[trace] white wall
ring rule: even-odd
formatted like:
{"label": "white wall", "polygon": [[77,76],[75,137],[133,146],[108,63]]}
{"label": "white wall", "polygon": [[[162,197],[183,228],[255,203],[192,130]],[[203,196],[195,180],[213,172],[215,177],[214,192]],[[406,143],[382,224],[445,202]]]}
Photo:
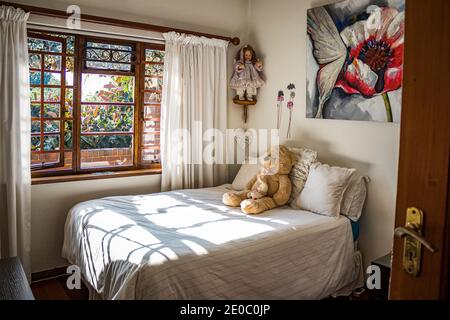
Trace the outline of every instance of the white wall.
{"label": "white wall", "polygon": [[25,0],[13,0],[12,2],[65,11],[69,5],[78,5],[81,9],[81,13],[89,14],[132,21],[166,26],[180,28],[185,28],[194,31],[222,34],[226,36],[236,35],[240,37],[239,33],[246,29],[247,0],[135,0]]}
{"label": "white wall", "polygon": [[[399,125],[384,123],[305,119],[306,57],[306,17],[308,8],[329,3],[331,1],[291,0],[250,0],[249,11],[249,39],[265,63],[266,84],[260,91],[257,105],[251,109],[249,117],[249,128],[276,128],[276,96],[279,89],[285,89],[289,83],[295,83],[297,90],[296,105],[293,117],[292,139],[296,145],[309,147],[317,150],[321,161],[335,165],[357,168],[372,179],[369,189],[367,206],[361,221],[361,245],[366,263],[391,251],[395,212],[399,141]],[[286,137],[287,113],[285,109],[283,129],[281,137]],[[230,126],[239,126],[235,123]]]}

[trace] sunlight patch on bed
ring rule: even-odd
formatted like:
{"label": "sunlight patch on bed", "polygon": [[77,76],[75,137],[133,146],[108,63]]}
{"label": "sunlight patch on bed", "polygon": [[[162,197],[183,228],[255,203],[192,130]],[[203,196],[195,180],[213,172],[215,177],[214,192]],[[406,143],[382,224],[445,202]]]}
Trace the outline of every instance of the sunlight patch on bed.
{"label": "sunlight patch on bed", "polygon": [[160,226],[168,228],[182,228],[191,226],[202,223],[216,221],[221,220],[227,218],[226,216],[206,210],[193,206],[188,206],[186,207],[176,207],[170,208],[167,212],[159,214],[155,214],[145,217],[150,221]]}
{"label": "sunlight patch on bed", "polygon": [[[105,261],[112,261],[123,260],[138,264],[145,260],[149,253],[155,251],[161,251],[160,247],[163,245],[159,239],[143,228],[139,226],[132,226],[109,232],[102,231],[98,229],[91,229],[89,236],[89,245],[94,251],[95,256],[101,253],[97,252],[100,247],[104,262]],[[177,258],[176,255],[166,251],[167,257]]]}
{"label": "sunlight patch on bed", "polygon": [[161,209],[174,207],[178,206],[182,206],[186,204],[185,202],[181,201],[176,198],[172,196],[164,195],[158,195],[156,196],[142,196],[133,198],[133,203],[136,207],[138,212],[142,214],[146,214],[159,212]]}
{"label": "sunlight patch on bed", "polygon": [[169,248],[165,247],[155,252],[152,253],[149,258],[148,263],[153,266],[162,264],[170,260],[177,260],[178,258],[174,251]]}
{"label": "sunlight patch on bed", "polygon": [[[81,217],[83,217],[88,214],[94,212],[94,208],[92,207],[86,207],[88,208],[84,207],[86,208],[80,209],[79,210],[77,214]],[[72,209],[71,213],[72,215],[74,211]],[[103,207],[99,209],[101,210],[105,208],[103,208]]]}
{"label": "sunlight patch on bed", "polygon": [[153,265],[162,263],[166,261],[170,258],[170,260],[175,260],[179,257],[171,249],[163,247],[163,244],[157,244],[159,245],[154,245],[147,247],[140,247],[130,251],[127,261],[129,261],[136,264],[149,263]]}
{"label": "sunlight patch on bed", "polygon": [[188,240],[181,240],[184,244],[192,250],[195,254],[199,255],[203,255],[208,254],[208,252],[205,248],[198,244],[192,241]]}
{"label": "sunlight patch on bed", "polygon": [[275,223],[283,225],[287,225],[291,224],[289,222],[278,219],[274,219],[269,217],[265,217],[249,216],[250,219],[258,221],[263,221],[268,222]]}
{"label": "sunlight patch on bed", "polygon": [[208,202],[194,199],[190,199],[190,201],[205,205],[207,205],[212,209],[228,214],[241,216],[245,216],[246,214],[241,211],[240,208],[234,208],[226,206],[222,204],[214,204],[213,201]]}
{"label": "sunlight patch on bed", "polygon": [[229,220],[225,221],[220,221],[202,224],[202,226],[177,230],[177,232],[183,234],[203,239],[215,244],[219,245],[230,241],[242,239],[273,230],[273,227],[260,223],[237,220]]}
{"label": "sunlight patch on bed", "polygon": [[122,214],[118,213],[114,211],[105,209],[106,210],[96,211],[95,215],[89,218],[88,223],[90,225],[96,226],[106,231],[111,231],[129,225],[136,225],[136,222]]}
{"label": "sunlight patch on bed", "polygon": [[129,228],[119,233],[121,237],[122,237],[130,241],[137,243],[142,246],[148,246],[158,244],[162,242],[155,236],[150,232],[144,228],[139,226],[135,226],[131,228]]}
{"label": "sunlight patch on bed", "polygon": [[236,208],[226,207],[222,202],[217,200],[220,199],[221,201],[221,196],[217,198],[217,194],[212,194],[206,193],[200,189],[201,190],[187,190],[182,193],[178,192],[174,192],[175,195],[183,198],[190,203],[194,203],[202,205],[206,205],[219,211],[230,214],[237,215],[245,215],[240,210],[236,210]]}
{"label": "sunlight patch on bed", "polygon": [[164,255],[164,256],[170,260],[176,260],[178,259],[178,255],[171,249],[167,247],[162,248],[157,251],[159,252]]}
{"label": "sunlight patch on bed", "polygon": [[155,252],[151,254],[148,261],[150,265],[158,265],[163,263],[168,260],[159,252]]}

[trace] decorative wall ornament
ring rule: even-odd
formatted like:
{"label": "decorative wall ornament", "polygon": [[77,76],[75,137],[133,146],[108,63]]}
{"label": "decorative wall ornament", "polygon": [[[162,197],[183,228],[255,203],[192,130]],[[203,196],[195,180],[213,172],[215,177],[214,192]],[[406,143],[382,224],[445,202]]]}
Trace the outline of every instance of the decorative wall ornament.
{"label": "decorative wall ornament", "polygon": [[294,107],[294,100],[296,95],[294,90],[296,89],[295,85],[291,83],[291,84],[288,85],[287,88],[289,91],[289,100],[287,103],[287,107],[289,111],[289,121],[287,133],[287,139],[291,139],[291,131],[292,115]]}
{"label": "decorative wall ornament", "polygon": [[244,122],[247,122],[248,106],[257,104],[257,89],[264,85],[265,82],[261,78],[260,74],[263,68],[263,63],[258,59],[254,50],[251,45],[246,45],[240,49],[235,59],[233,75],[230,84],[231,88],[236,91],[236,95],[233,101],[236,104],[244,106]]}
{"label": "decorative wall ornament", "polygon": [[337,3],[308,10],[307,19],[308,42],[307,59],[307,99],[306,112],[308,118],[318,118],[367,121],[400,122],[403,69],[405,0],[345,0]]}
{"label": "decorative wall ornament", "polygon": [[280,130],[282,117],[282,111],[284,99],[284,92],[281,90],[278,91],[277,102],[277,129]]}

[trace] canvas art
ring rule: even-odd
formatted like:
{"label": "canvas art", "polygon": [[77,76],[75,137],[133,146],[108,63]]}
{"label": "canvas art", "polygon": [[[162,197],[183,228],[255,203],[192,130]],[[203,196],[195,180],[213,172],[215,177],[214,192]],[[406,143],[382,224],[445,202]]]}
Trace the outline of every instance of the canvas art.
{"label": "canvas art", "polygon": [[405,0],[346,0],[337,3],[308,10],[307,19],[308,42],[307,59],[307,104],[306,108],[307,118],[313,118],[389,122],[400,122],[402,99],[402,83],[403,77]]}

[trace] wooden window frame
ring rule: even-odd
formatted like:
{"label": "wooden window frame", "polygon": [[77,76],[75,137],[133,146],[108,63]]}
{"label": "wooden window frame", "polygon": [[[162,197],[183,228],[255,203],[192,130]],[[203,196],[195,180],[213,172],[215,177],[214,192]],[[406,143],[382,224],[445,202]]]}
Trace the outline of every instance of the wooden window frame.
{"label": "wooden window frame", "polygon": [[[86,134],[81,134],[81,124],[78,124],[76,137],[77,141],[77,147],[76,151],[77,155],[76,170],[78,174],[118,171],[136,170],[140,168],[137,162],[135,149],[140,145],[136,144],[138,132],[140,131],[139,124],[136,120],[137,118],[137,113],[142,109],[138,101],[138,92],[139,82],[141,81],[138,68],[131,68],[132,71],[105,70],[86,67],[85,52],[85,43],[88,41],[98,42],[121,45],[129,45],[135,48],[136,54],[138,54],[139,47],[139,43],[128,41],[87,36],[78,36],[79,46],[78,52],[80,55],[80,59],[78,60],[80,73],[79,71],[77,82],[78,82],[80,88],[77,93],[77,114],[76,118],[79,120],[81,116],[82,98],[82,78],[83,74],[119,75],[126,76],[132,76],[135,78],[134,99],[133,105],[134,109],[133,132],[124,132],[123,135],[132,135],[133,142],[132,146],[133,152],[133,164],[131,165],[115,167],[111,166],[95,168],[81,168],[81,136]],[[113,134],[105,133],[101,135],[111,135]],[[121,105],[121,103],[114,103],[114,105]],[[96,105],[100,105],[104,103],[96,103]],[[136,64],[140,63],[139,59]],[[110,103],[105,104],[110,105]]]}
{"label": "wooden window frame", "polygon": [[[123,40],[119,39],[110,39],[101,37],[93,36],[79,36],[82,40],[80,49],[82,52],[83,63],[81,65],[81,73],[101,74],[124,75],[130,75],[135,76],[137,67],[140,63],[140,56],[138,51],[138,47],[143,45],[140,42]],[[86,54],[86,42],[91,42],[108,44],[126,46],[130,46],[134,53],[134,58],[129,64],[131,65],[130,71],[118,70],[113,70],[103,69],[91,67],[87,67],[86,62],[94,60],[84,58]],[[128,64],[128,63],[124,63],[109,61],[103,61],[105,62],[109,62],[121,64]],[[100,60],[96,60],[94,61],[101,62]]]}
{"label": "wooden window frame", "polygon": [[[145,111],[145,106],[150,104],[145,104],[145,92],[155,92],[155,90],[145,90],[145,80],[146,76],[145,71],[145,66],[148,64],[156,64],[146,62],[146,50],[154,50],[165,51],[165,45],[154,44],[144,43],[140,53],[140,58],[141,63],[140,65],[141,81],[139,89],[140,95],[140,99],[141,109],[139,115],[139,120],[141,131],[139,138],[141,140],[144,133]],[[140,141],[139,150],[139,163],[141,164],[141,168],[152,169],[161,169],[161,164],[155,164],[143,165],[142,151],[146,149],[153,149],[150,147],[144,146]],[[161,109],[161,103],[152,105],[160,107]],[[163,90],[160,90],[160,93],[163,94]],[[160,112],[160,118],[161,116],[161,110]],[[159,148],[161,146],[159,143]]]}
{"label": "wooden window frame", "polygon": [[[145,60],[145,49],[164,50],[164,45],[155,44],[115,39],[49,31],[48,33],[66,35],[75,37],[75,51],[73,56],[75,60],[73,89],[72,140],[72,169],[40,169],[32,172],[32,178],[38,183],[60,182],[82,180],[90,180],[93,173],[96,178],[102,177],[106,178],[161,173],[161,164],[143,165],[142,160],[142,153],[141,138],[144,131],[144,110]],[[81,149],[80,145],[81,135],[81,93],[82,78],[83,74],[98,74],[127,75],[135,77],[134,100],[133,104],[134,108],[133,132],[124,132],[119,134],[132,135],[133,141],[132,145],[133,159],[132,165],[112,167],[86,168],[81,168]],[[86,41],[92,41],[112,44],[133,46],[135,53],[135,58],[131,63],[132,67],[130,72],[126,71],[105,70],[86,67],[86,62],[84,58]],[[62,100],[61,119],[65,119],[65,93],[61,92]],[[28,36],[31,38],[33,34],[41,38],[48,35],[36,34],[44,31],[38,30],[29,30]],[[61,120],[62,127],[60,128],[61,136],[64,137],[65,121]],[[64,144],[64,139],[60,139],[60,146]],[[65,156],[63,147],[60,155]],[[41,116],[43,111],[43,103],[41,103]],[[65,78],[65,73],[61,69],[61,73]],[[102,133],[101,135],[112,135],[109,133]],[[48,36],[55,39],[61,38]],[[99,106],[103,103],[95,103]],[[119,102],[113,105],[121,105]]]}
{"label": "wooden window frame", "polygon": [[[28,35],[29,38],[36,38],[61,43],[61,53],[46,51],[29,51],[29,54],[40,55],[40,60],[41,64],[40,69],[29,68],[30,71],[40,72],[40,85],[30,85],[30,88],[40,88],[40,94],[41,98],[39,103],[33,102],[29,104],[40,104],[40,118],[32,118],[32,121],[39,121],[40,125],[40,131],[39,135],[35,134],[31,134],[31,137],[36,136],[40,136],[40,150],[36,152],[32,150],[32,153],[43,154],[59,154],[59,162],[42,163],[40,167],[31,165],[32,171],[37,170],[47,170],[51,168],[60,168],[64,166],[65,151],[74,151],[71,149],[66,149],[64,143],[65,123],[68,121],[73,121],[73,114],[72,119],[66,118],[65,114],[66,108],[65,103],[66,89],[74,89],[74,83],[71,87],[66,84],[66,67],[67,57],[75,57],[75,54],[67,54],[67,39],[44,34],[40,34],[29,30]],[[43,100],[45,88],[55,88],[60,89],[60,113],[59,117],[53,118],[45,118],[45,104],[58,104],[58,102],[47,101]],[[44,136],[56,136],[58,133],[49,133],[45,134],[44,129],[44,123],[48,121],[59,121],[59,135],[60,146],[59,150],[49,150],[47,151],[43,149],[44,140]],[[59,71],[55,70],[45,69],[44,57],[48,55],[59,56],[61,57],[61,67]],[[44,80],[45,72],[52,73],[60,73],[60,85],[45,85]]]}

